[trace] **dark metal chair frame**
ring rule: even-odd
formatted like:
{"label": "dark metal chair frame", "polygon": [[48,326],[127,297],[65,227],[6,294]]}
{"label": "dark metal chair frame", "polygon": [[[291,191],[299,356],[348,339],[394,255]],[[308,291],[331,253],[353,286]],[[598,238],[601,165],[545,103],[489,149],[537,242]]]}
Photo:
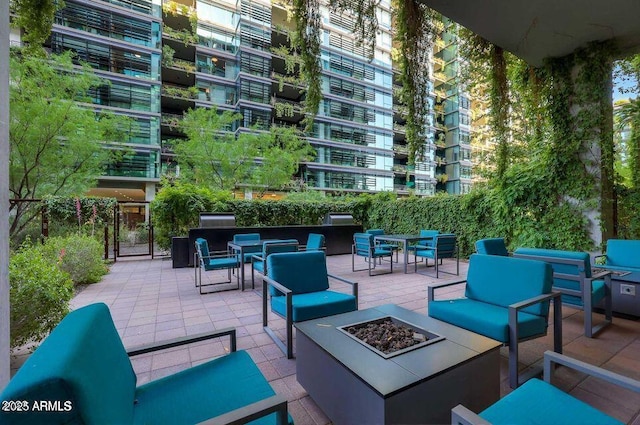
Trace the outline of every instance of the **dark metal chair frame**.
{"label": "dark metal chair frame", "polygon": [[[352,245],[352,251],[351,255],[352,261],[352,271],[354,272],[368,270],[369,276],[373,276],[372,272],[376,267],[376,258],[381,258],[386,256],[390,256],[390,268],[389,272],[379,273],[377,274],[387,274],[393,272],[393,251],[388,251],[388,253],[380,254],[379,255],[375,254],[376,246],[373,241],[374,235],[366,233],[354,234],[354,241]],[[355,269],[355,256],[357,255],[363,257],[368,264],[368,269]],[[359,243],[355,240],[360,235],[365,235],[369,237],[368,248],[358,248]],[[357,254],[358,249],[368,251],[368,255]],[[377,248],[382,251],[386,251],[379,248]],[[372,265],[372,259],[373,261],[373,268]]]}
{"label": "dark metal chair frame", "polygon": [[[273,279],[265,275],[263,278],[262,303],[263,317],[263,328],[281,350],[286,354],[288,359],[294,358],[293,351],[293,294],[291,290]],[[268,298],[269,294],[267,289],[269,285],[281,292],[286,296],[286,315],[283,316],[277,312],[272,310],[273,313],[286,320],[286,346],[268,325]],[[356,300],[356,308],[358,305],[358,283],[338,276],[327,273],[327,276],[352,286],[352,293]]]}
{"label": "dark metal chair frame", "polygon": [[[518,343],[541,337],[546,336],[547,330],[543,333],[526,338],[519,338],[518,322],[517,319],[519,311],[529,306],[547,301],[553,301],[554,352],[562,353],[562,318],[560,292],[551,292],[551,293],[538,296],[508,306],[509,314],[509,343],[503,345],[508,345],[509,349],[509,381],[511,388],[516,388],[530,378],[539,375],[541,368],[534,368],[528,372],[519,375],[518,370]],[[428,302],[435,300],[435,290],[459,284],[466,283],[466,279],[461,281],[448,282],[432,285],[427,288],[427,294]]]}
{"label": "dark metal chair frame", "polygon": [[[584,268],[584,264],[582,260],[566,258],[534,255],[514,254],[513,257],[547,262],[551,264],[563,264],[575,266],[579,272],[578,274],[572,274],[553,272],[553,278],[574,281],[578,282],[580,289],[578,290],[554,286],[552,289],[563,294],[578,297],[582,299],[582,306],[570,302],[566,305],[576,308],[582,309],[584,313],[584,335],[589,338],[594,337],[605,328],[612,323],[612,294],[611,271],[607,270],[594,274],[593,273],[591,278],[587,278]],[[601,278],[605,281],[604,313],[605,317],[604,321],[597,325],[593,325],[592,285],[593,280],[600,280]]]}
{"label": "dark metal chair frame", "polygon": [[[236,254],[231,254],[226,251],[213,251],[207,256],[203,256],[197,240],[195,244],[194,261],[194,273],[195,287],[199,289],[200,294],[204,294],[232,290],[236,290],[240,288],[239,273],[239,268],[241,264]],[[220,267],[211,270],[222,270],[226,268],[228,272],[228,280],[223,282],[218,282],[203,284],[202,281],[202,270],[207,271],[204,262],[206,260],[223,258],[236,259],[235,266],[229,267]],[[234,287],[223,287],[215,291],[203,292],[201,288],[208,286],[215,286],[229,284],[232,282],[231,273],[236,274],[237,285]]]}
{"label": "dark metal chair frame", "polygon": [[[439,271],[440,273],[439,265],[442,265],[443,259],[439,257],[438,252],[438,241],[440,238],[447,239],[454,239],[454,247],[456,263],[456,271],[455,275],[459,276],[459,247],[457,243],[457,237],[453,235],[440,234],[440,235],[435,236],[434,246],[426,246],[420,250],[427,250],[434,251],[434,255],[435,271],[436,273],[435,277],[439,279]],[[418,255],[417,254],[418,250],[414,250],[414,270],[417,274]],[[428,257],[420,256],[425,258],[426,267],[429,267]],[[442,272],[453,275],[454,273],[442,270]],[[446,258],[452,258],[447,256]]]}

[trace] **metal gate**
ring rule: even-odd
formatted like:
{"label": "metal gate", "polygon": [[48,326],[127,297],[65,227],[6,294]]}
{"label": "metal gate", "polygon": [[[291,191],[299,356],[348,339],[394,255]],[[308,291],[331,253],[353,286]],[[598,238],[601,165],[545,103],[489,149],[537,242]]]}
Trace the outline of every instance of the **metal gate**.
{"label": "metal gate", "polygon": [[127,202],[119,201],[118,206],[114,214],[114,234],[113,241],[115,257],[151,256],[153,258],[154,254],[153,243],[153,228],[151,224],[151,219],[149,206],[149,202],[145,201],[141,202]]}

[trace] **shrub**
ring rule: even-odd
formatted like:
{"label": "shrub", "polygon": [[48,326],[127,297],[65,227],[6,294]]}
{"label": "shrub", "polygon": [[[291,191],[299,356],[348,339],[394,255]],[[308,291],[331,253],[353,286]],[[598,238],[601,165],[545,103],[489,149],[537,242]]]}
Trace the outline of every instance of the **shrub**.
{"label": "shrub", "polygon": [[74,284],[86,284],[98,282],[101,278],[108,270],[103,259],[104,251],[104,246],[93,237],[75,234],[63,237],[49,237],[41,248],[44,256],[51,261],[58,263],[61,270],[69,274]]}
{"label": "shrub", "polygon": [[227,192],[214,192],[208,188],[198,187],[192,184],[176,182],[170,185],[164,185],[150,205],[155,235],[155,240],[161,248],[168,249],[171,244],[171,238],[175,236],[185,236],[190,228],[199,227],[199,212],[225,211],[225,202],[231,199],[231,194]]}
{"label": "shrub", "polygon": [[68,273],[62,271],[56,263],[46,258],[38,247],[31,247],[24,245],[10,257],[9,270],[11,308],[10,313],[10,339],[11,347],[17,347],[31,341],[38,341],[45,337],[60,321],[69,312],[69,302],[73,295],[73,285]]}

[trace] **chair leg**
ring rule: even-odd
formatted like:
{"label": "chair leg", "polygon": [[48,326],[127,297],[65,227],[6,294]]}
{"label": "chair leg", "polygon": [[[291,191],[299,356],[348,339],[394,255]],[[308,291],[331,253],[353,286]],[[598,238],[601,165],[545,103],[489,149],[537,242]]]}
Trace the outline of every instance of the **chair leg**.
{"label": "chair leg", "polygon": [[287,318],[287,327],[286,332],[287,332],[286,336],[287,340],[286,346],[287,350],[287,359],[291,359],[294,358],[293,351],[293,325],[291,317],[288,313]]}
{"label": "chair leg", "polygon": [[509,383],[511,388],[513,389],[517,388],[519,384],[518,367],[518,335],[517,318],[518,314],[517,310],[509,308]]}

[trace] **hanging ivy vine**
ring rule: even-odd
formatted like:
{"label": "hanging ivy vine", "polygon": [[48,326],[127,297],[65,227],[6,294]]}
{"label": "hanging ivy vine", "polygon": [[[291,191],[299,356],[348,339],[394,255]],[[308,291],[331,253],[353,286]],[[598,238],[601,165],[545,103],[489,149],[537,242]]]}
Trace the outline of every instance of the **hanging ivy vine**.
{"label": "hanging ivy vine", "polygon": [[416,0],[396,0],[393,5],[395,10],[395,39],[399,46],[399,57],[400,77],[403,87],[402,98],[408,109],[408,114],[406,128],[406,136],[408,148],[408,163],[411,165],[424,157],[427,135],[429,107],[428,99],[429,75],[429,54],[432,49],[433,36],[432,21],[435,17],[435,12]]}
{"label": "hanging ivy vine", "polygon": [[64,7],[64,2],[60,0],[12,0],[10,4],[11,11],[16,15],[13,24],[17,27],[24,29],[24,34],[21,39],[28,44],[28,48],[34,52],[44,53],[41,48],[42,45],[49,36],[54,20],[55,12]]}
{"label": "hanging ivy vine", "polygon": [[330,0],[330,11],[342,14],[347,13],[355,18],[354,26],[357,44],[365,46],[367,52],[369,52],[369,58],[373,59],[375,51],[377,33],[379,28],[376,12],[380,4],[380,0],[363,0],[359,1],[347,0]]}
{"label": "hanging ivy vine", "polygon": [[301,71],[302,78],[307,84],[306,96],[304,104],[305,119],[303,121],[307,132],[312,131],[314,118],[318,111],[322,95],[321,86],[320,47],[320,31],[321,21],[319,0],[293,0],[293,13],[296,24],[296,34],[291,36],[292,45],[296,47],[299,51],[302,62]]}

